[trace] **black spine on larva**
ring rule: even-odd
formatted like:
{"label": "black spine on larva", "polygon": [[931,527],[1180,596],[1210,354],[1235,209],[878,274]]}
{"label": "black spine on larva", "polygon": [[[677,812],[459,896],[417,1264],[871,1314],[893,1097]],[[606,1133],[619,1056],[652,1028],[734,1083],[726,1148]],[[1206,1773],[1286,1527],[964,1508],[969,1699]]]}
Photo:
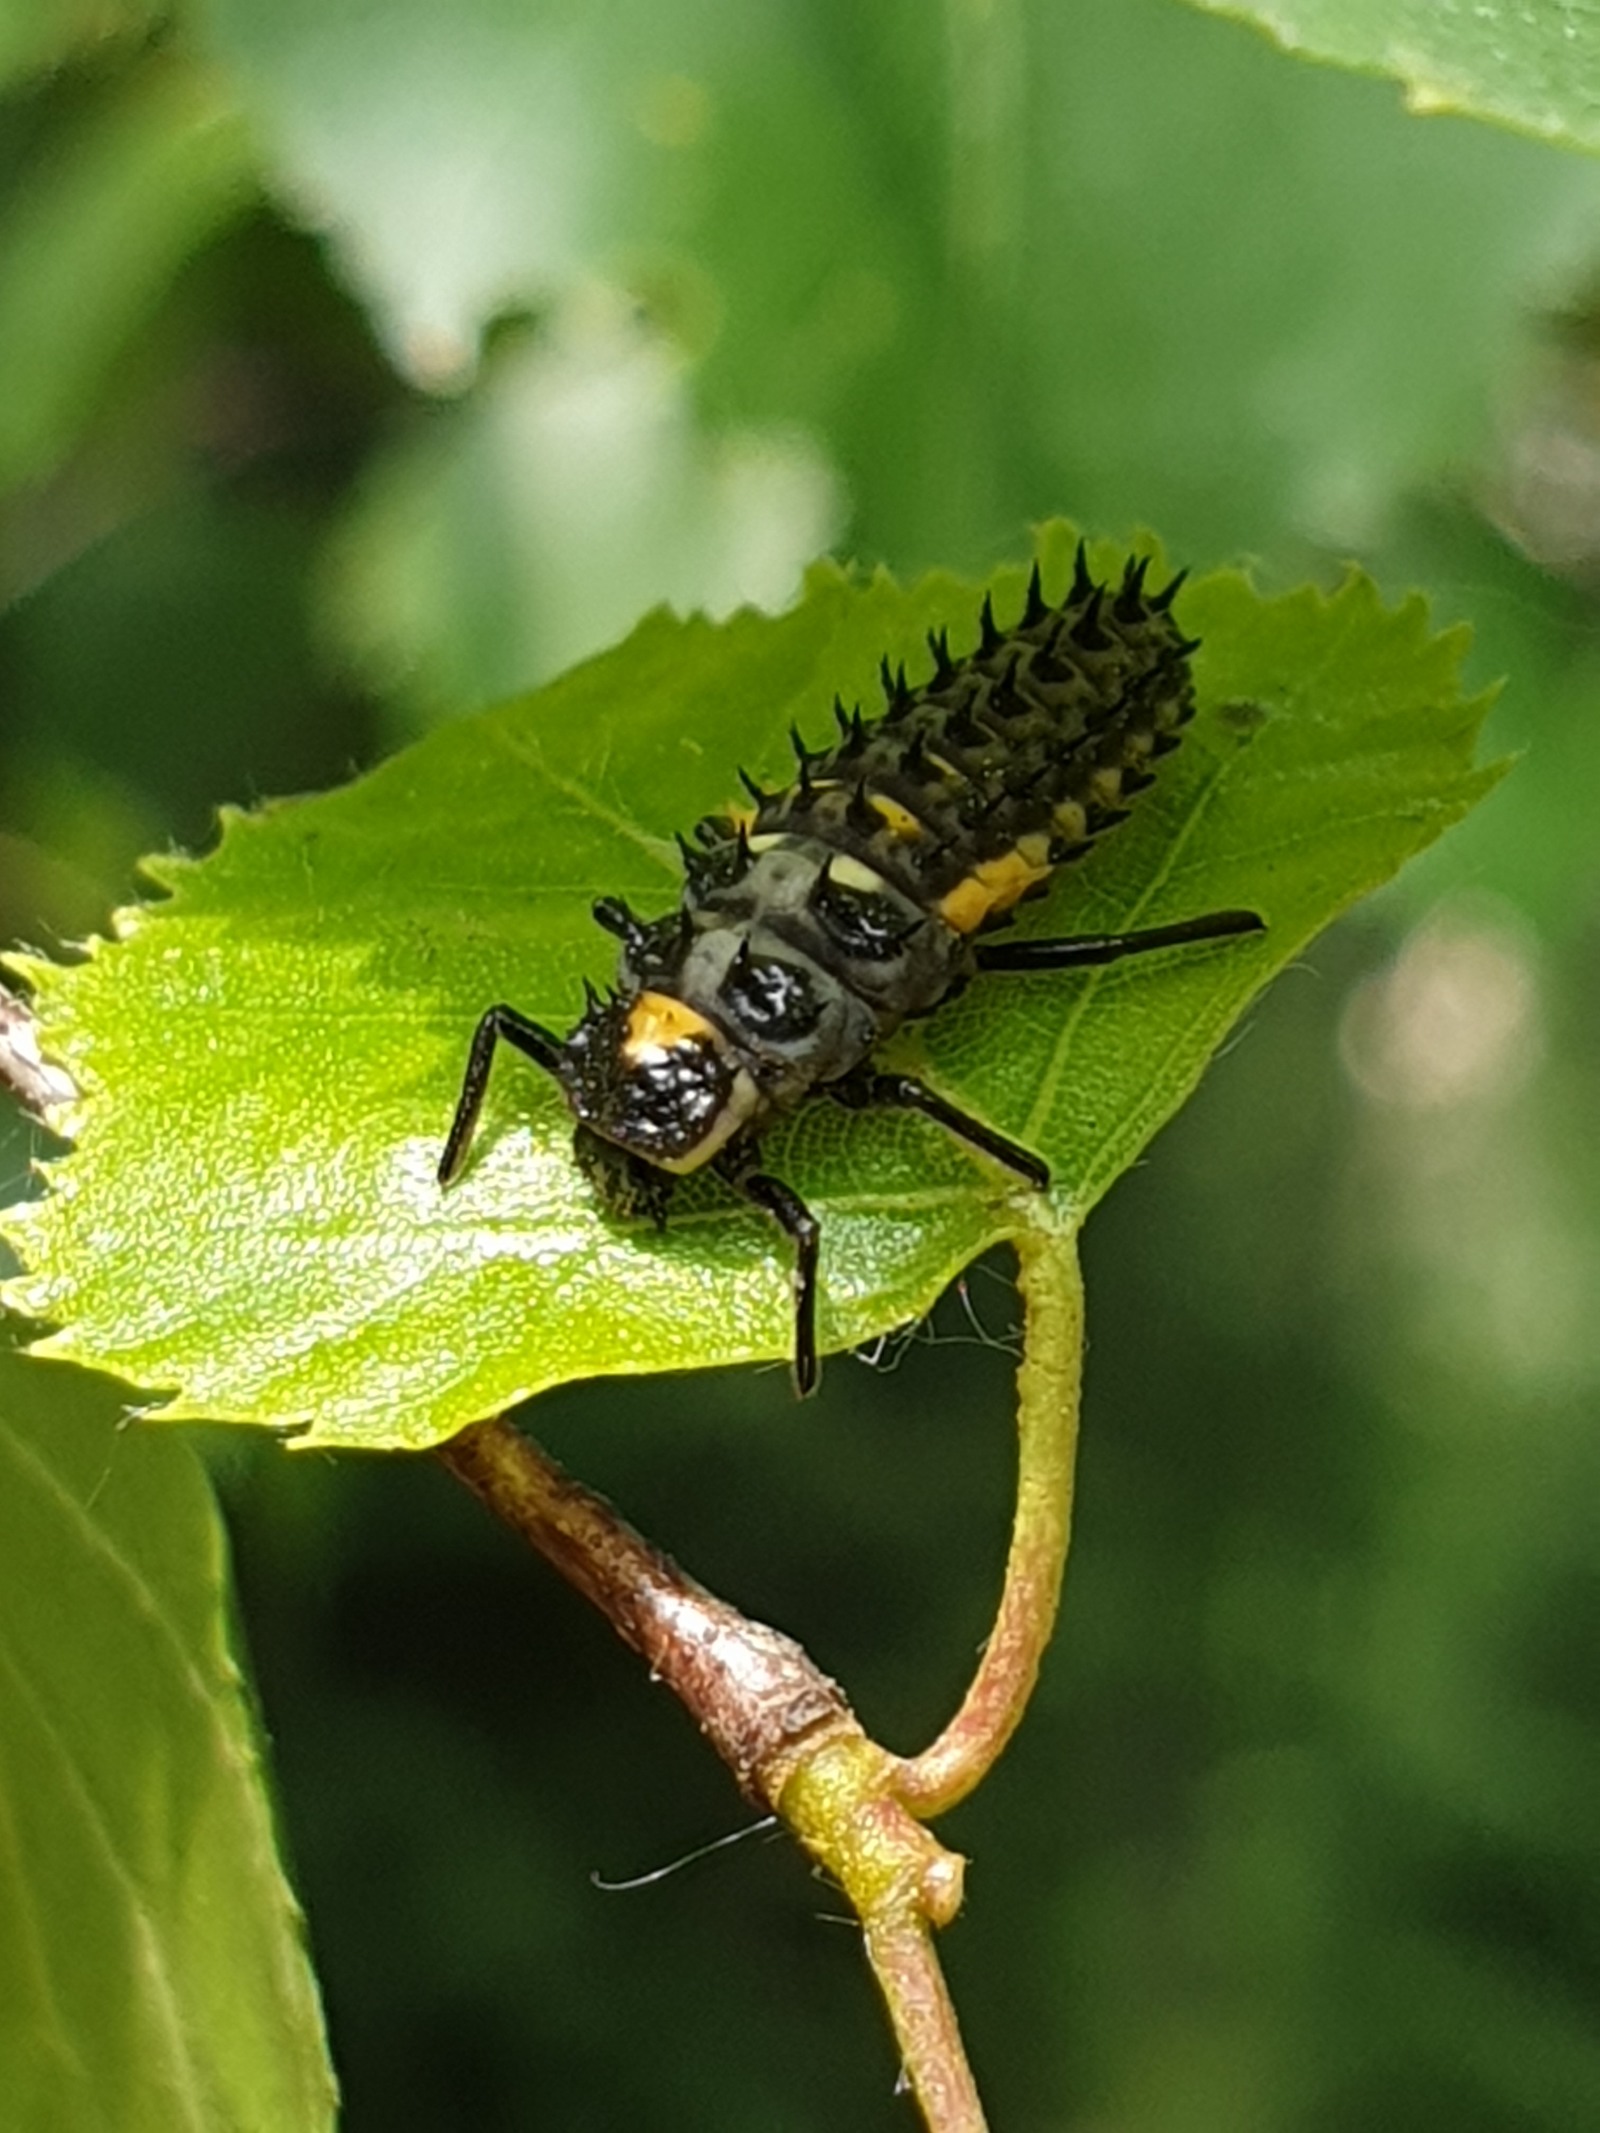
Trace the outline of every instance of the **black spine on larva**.
{"label": "black spine on larva", "polygon": [[752,834],[800,831],[855,856],[929,908],[977,866],[1041,832],[1050,835],[1052,860],[1069,860],[1126,813],[1126,801],[1146,783],[1149,762],[1172,747],[1194,710],[1188,642],[1169,614],[1172,589],[1152,595],[1143,586],[1147,560],[1130,560],[1119,586],[1092,581],[1080,554],[1073,584],[1060,605],[1047,605],[1035,575],[1020,619],[1010,628],[999,627],[986,601],[975,648],[957,657],[940,634],[929,640],[934,672],[911,688],[884,668],[886,713],[873,723],[840,709],[838,742],[808,754],[804,779],[760,800]]}

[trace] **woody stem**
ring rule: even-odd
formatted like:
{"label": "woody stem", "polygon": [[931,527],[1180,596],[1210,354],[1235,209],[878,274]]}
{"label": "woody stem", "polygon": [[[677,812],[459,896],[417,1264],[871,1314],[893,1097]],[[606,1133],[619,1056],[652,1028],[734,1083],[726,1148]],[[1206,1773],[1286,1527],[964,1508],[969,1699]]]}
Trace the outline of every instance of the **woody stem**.
{"label": "woody stem", "polygon": [[861,1919],[866,1949],[888,2006],[907,2079],[931,2133],[984,2133],[984,2117],[931,1941],[932,1930],[951,1921],[960,1907],[964,1862],[937,1842],[896,1796],[897,1759],[867,1738],[840,1691],[787,1635],[749,1619],[698,1584],[503,1417],[469,1428],[441,1448],[444,1464],[578,1589],[678,1695],[749,1797],[781,1815],[804,1847],[851,1901]]}

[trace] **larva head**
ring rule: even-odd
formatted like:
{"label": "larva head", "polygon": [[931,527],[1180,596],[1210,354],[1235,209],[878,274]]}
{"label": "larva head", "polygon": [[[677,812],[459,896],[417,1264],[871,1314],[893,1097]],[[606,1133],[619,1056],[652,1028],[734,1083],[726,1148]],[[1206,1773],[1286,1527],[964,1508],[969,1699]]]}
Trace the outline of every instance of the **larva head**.
{"label": "larva head", "polygon": [[755,1084],[731,1052],[721,1031],[687,1004],[669,994],[648,989],[607,999],[591,998],[589,1008],[561,1050],[558,1074],[576,1118],[591,1132],[658,1168],[683,1174],[703,1166],[752,1119],[758,1100]]}

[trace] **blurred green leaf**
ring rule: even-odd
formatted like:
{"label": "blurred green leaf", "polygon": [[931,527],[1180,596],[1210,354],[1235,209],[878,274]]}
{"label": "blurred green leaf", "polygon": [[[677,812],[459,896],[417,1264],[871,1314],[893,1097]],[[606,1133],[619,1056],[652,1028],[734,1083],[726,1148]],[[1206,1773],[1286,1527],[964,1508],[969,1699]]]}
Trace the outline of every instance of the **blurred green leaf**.
{"label": "blurred green leaf", "polygon": [[[15,1308],[61,1324],[48,1349],[177,1393],[164,1414],[300,1424],[310,1441],[420,1446],[565,1377],[785,1355],[791,1340],[787,1264],[766,1224],[712,1182],[696,1180],[665,1236],[603,1218],[571,1161],[564,1109],[544,1078],[501,1065],[475,1161],[448,1195],[433,1177],[474,1018],[498,998],[563,1024],[608,957],[587,905],[603,889],[668,908],[678,892],[671,832],[725,797],[737,760],[780,776],[790,718],[817,732],[833,690],[868,697],[881,652],[917,662],[924,629],[945,624],[970,642],[982,588],[946,575],[860,585],[823,568],[799,608],[774,619],[744,611],[722,626],[655,613],[618,649],[501,711],[445,729],[342,792],[229,819],[216,855],[152,866],[172,900],[121,914],[118,939],[69,970],[24,958],[51,1046],[87,1092],[65,1129],[81,1139],[43,1201],[11,1209],[4,1229],[30,1271],[5,1292]],[[1197,674],[1209,708],[1131,823],[1061,884],[1045,926],[1099,929],[1251,904],[1269,920],[1269,936],[1067,979],[991,980],[929,1027],[926,1058],[938,1085],[1045,1153],[1066,1210],[1082,1215],[1185,1095],[1246,1001],[1321,925],[1464,811],[1495,774],[1470,768],[1481,706],[1462,703],[1455,680],[1462,639],[1431,639],[1420,601],[1387,615],[1365,583],[1263,603],[1240,576],[1220,574],[1185,593],[1184,623],[1207,637]],[[846,1118],[823,1103],[771,1134],[767,1154],[824,1219],[824,1339],[843,1346],[923,1313],[957,1270],[1009,1229],[1008,1186],[922,1121]],[[990,580],[1002,615],[1021,605],[1022,573]],[[1066,573],[1067,530],[1054,529],[1044,551],[1052,581]]]}
{"label": "blurred green leaf", "polygon": [[1600,44],[1589,10],[1565,0],[1476,0],[1471,8],[1441,7],[1433,0],[1193,0],[1190,4],[1258,26],[1288,50],[1391,76],[1403,83],[1411,109],[1424,114],[1459,113],[1497,120],[1560,142],[1589,149],[1600,148]]}
{"label": "blurred green leaf", "polygon": [[0,222],[0,491],[47,476],[65,455],[172,276],[201,242],[250,200],[253,186],[248,146],[241,124],[202,78],[171,65],[135,75],[115,101],[60,137],[13,191],[8,214]]}
{"label": "blurred green leaf", "polygon": [[0,0],[0,85],[79,56],[84,50],[116,37],[132,37],[149,30],[167,11],[163,0]]}
{"label": "blurred green leaf", "polygon": [[[481,326],[492,316],[581,279],[613,242],[629,201],[658,186],[669,155],[651,141],[652,86],[665,79],[671,104],[673,73],[722,48],[730,55],[769,36],[728,0],[691,9],[620,0],[598,13],[578,0],[469,0],[442,13],[430,0],[391,0],[380,11],[350,0],[210,0],[199,28],[251,113],[280,188],[307,219],[326,229],[353,284],[362,290],[399,365],[424,383],[457,384],[473,370]],[[694,121],[688,105],[676,120],[679,134]]]}
{"label": "blurred green leaf", "polygon": [[270,2133],[332,2126],[334,2092],[297,1910],[278,1863],[251,1717],[225,1633],[226,1577],[222,1534],[200,1466],[187,1445],[165,1434],[125,1426],[105,1385],[29,1362],[0,1345],[0,2089],[9,2126],[91,2133]]}
{"label": "blurred green leaf", "polygon": [[1108,524],[1145,516],[1185,553],[1268,553],[1283,567],[1295,541],[1370,557],[1407,493],[1482,462],[1529,313],[1588,266],[1600,203],[1600,170],[1488,128],[1411,121],[1386,87],[1322,69],[1287,66],[1260,42],[1187,10],[1132,0],[1084,7],[1081,0],[1041,25],[1038,78],[1050,85],[1049,114],[1001,259],[1028,248],[1018,325],[1006,337],[1017,370],[1011,393],[1048,455],[1018,509],[1040,511],[1065,494],[1077,516]]}
{"label": "blurred green leaf", "polygon": [[722,615],[741,603],[780,608],[796,594],[808,559],[828,547],[842,520],[839,486],[817,449],[798,435],[748,433],[713,439],[696,420],[688,369],[660,334],[644,328],[621,302],[590,299],[546,335],[498,353],[479,389],[381,457],[328,559],[327,612],[340,641],[417,723],[501,699],[607,645],[658,600]]}

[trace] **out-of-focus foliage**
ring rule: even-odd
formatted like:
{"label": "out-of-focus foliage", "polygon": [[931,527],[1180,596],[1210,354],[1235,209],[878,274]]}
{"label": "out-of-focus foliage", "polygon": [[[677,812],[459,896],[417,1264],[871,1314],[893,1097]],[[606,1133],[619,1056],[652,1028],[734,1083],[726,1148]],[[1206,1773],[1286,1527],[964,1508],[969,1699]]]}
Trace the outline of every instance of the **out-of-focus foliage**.
{"label": "out-of-focus foliage", "polygon": [[7,350],[7,390],[0,419],[0,488],[13,489],[53,473],[107,387],[109,375],[187,256],[247,198],[248,170],[242,126],[193,76],[153,69],[119,96],[102,96],[40,163],[5,228],[0,260],[0,338]]}
{"label": "out-of-focus foliage", "polygon": [[4,0],[0,7],[0,78],[7,86],[99,44],[137,37],[149,31],[165,12],[162,0]]}
{"label": "out-of-focus foliage", "polygon": [[216,1511],[190,1446],[119,1429],[118,1403],[103,1381],[26,1363],[6,1344],[0,1352],[0,2095],[12,2126],[146,2133],[264,2133],[332,2127],[334,2097],[298,1914],[282,1878],[257,1768],[253,1718],[221,1627],[226,1563]]}
{"label": "out-of-focus foliage", "polygon": [[[50,945],[103,920],[137,851],[209,836],[210,808],[329,783],[388,736],[542,679],[658,599],[778,602],[828,540],[906,575],[934,561],[977,573],[1051,511],[1110,533],[1149,523],[1209,567],[1246,550],[1271,582],[1329,580],[1354,552],[1390,594],[1432,590],[1438,619],[1471,618],[1477,681],[1507,676],[1493,737],[1526,759],[1482,809],[1288,978],[1085,1237],[1093,1340],[1078,1534],[1067,1609],[1040,1703],[1005,1764],[948,1834],[974,1854],[969,1910],[946,1944],[995,2121],[1020,2132],[1114,2122],[1134,2133],[1376,2125],[1556,2133],[1590,2117],[1599,2083],[1600,178],[1587,161],[1490,127],[1406,114],[1392,85],[1297,65],[1239,26],[1161,0],[797,1],[646,9],[179,5],[153,34],[141,9],[11,7],[0,262],[69,197],[98,130],[157,107],[251,144],[253,192],[204,196],[182,238],[156,220],[123,236],[117,288],[84,290],[48,450],[0,504],[0,936]],[[655,1867],[727,1825],[722,1771],[623,1653],[426,1464],[288,1461],[235,1435],[217,1451],[353,2132],[552,2124],[869,2132],[899,2122],[892,2068],[849,1936],[783,1848],[745,1847],[647,1891],[607,1896],[583,1875]],[[804,1637],[866,1716],[916,1746],[941,1721],[987,1622],[1008,1483],[1004,1270],[876,1371],[839,1366],[799,1410],[777,1373],[569,1389],[539,1404],[540,1430],[701,1575]],[[0,408],[55,363],[0,337]],[[123,212],[191,212],[159,184]],[[0,1176],[19,1172],[30,1140],[0,1139]]]}
{"label": "out-of-focus foliage", "polygon": [[1390,75],[1403,84],[1412,109],[1423,114],[1462,113],[1501,120],[1547,138],[1593,150],[1600,146],[1600,54],[1592,15],[1583,0],[1477,0],[1471,8],[1441,7],[1433,0],[1252,0],[1192,0],[1219,13],[1260,25],[1287,49]]}
{"label": "out-of-focus foliage", "polygon": [[[1371,548],[1409,487],[1481,451],[1524,303],[1556,287],[1581,259],[1600,200],[1600,170],[1476,128],[1408,125],[1382,89],[1322,79],[1154,0],[1013,1],[999,13],[954,0],[933,25],[922,6],[623,4],[605,11],[478,0],[451,9],[215,0],[214,34],[274,150],[283,195],[330,236],[405,371],[426,384],[470,376],[484,327],[509,307],[548,322],[536,345],[502,351],[443,452],[431,441],[370,489],[333,606],[345,639],[421,710],[487,698],[603,643],[653,592],[775,595],[798,555],[836,524],[821,483],[829,462],[846,478],[853,540],[914,563],[980,563],[1068,493],[1087,524],[1153,523],[1183,552],[1263,551],[1292,568],[1306,543]],[[683,433],[691,380],[715,440],[715,476]],[[653,546],[676,558],[668,576],[639,552],[676,491],[681,511]],[[593,288],[597,278],[631,294],[643,323],[630,327]],[[719,483],[732,523],[707,515],[706,482]]]}

